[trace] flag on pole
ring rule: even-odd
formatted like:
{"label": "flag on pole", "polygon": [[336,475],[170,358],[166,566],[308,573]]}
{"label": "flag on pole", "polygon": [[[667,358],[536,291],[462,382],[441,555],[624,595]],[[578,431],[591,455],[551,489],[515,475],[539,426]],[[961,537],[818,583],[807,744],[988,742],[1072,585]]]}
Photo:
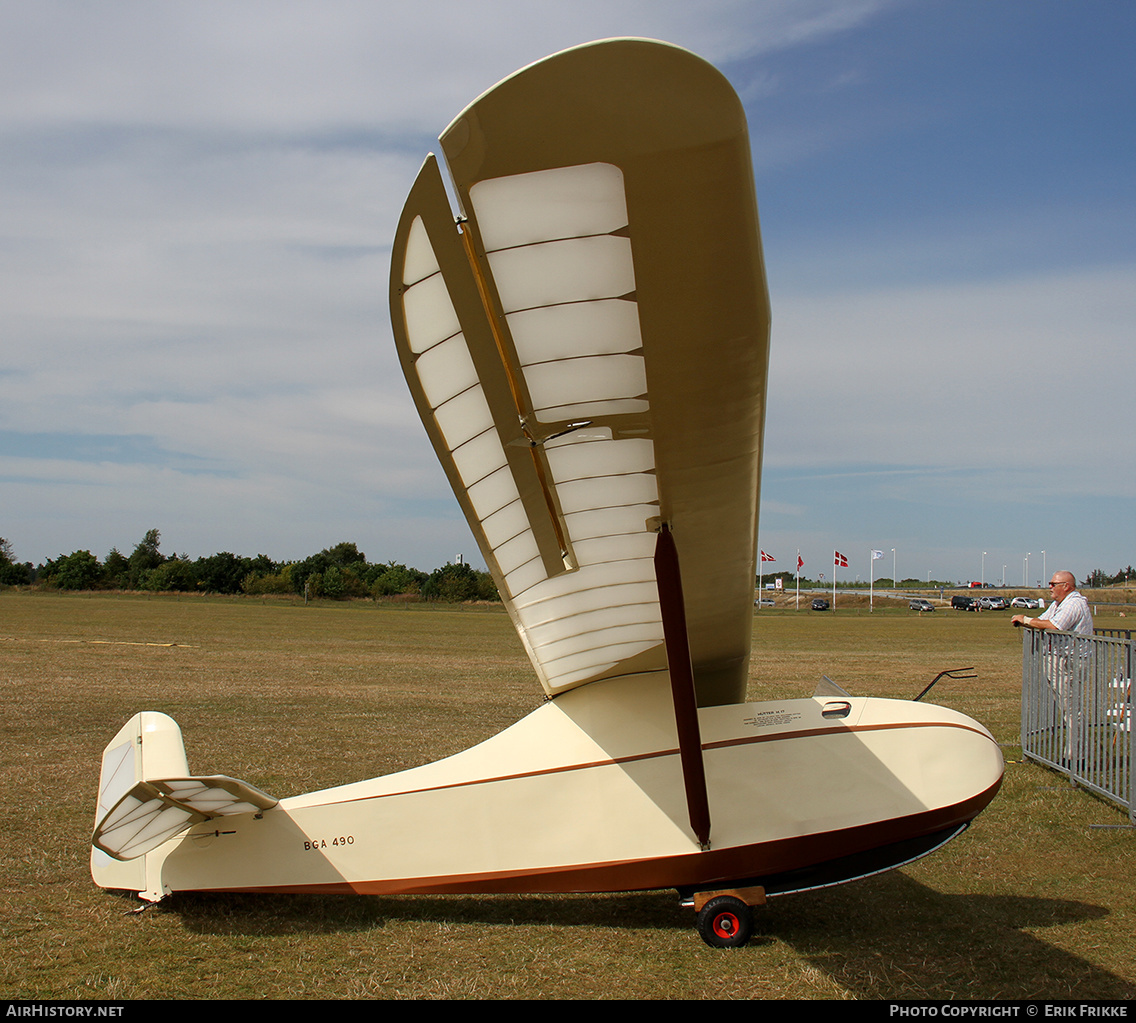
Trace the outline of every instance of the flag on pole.
{"label": "flag on pole", "polygon": [[848,567],[848,561],[846,557],[837,551],[834,551],[834,566],[841,567]]}
{"label": "flag on pole", "polygon": [[872,560],[880,559],[884,556],[884,552],[879,550],[871,550],[871,556]]}
{"label": "flag on pole", "polygon": [[797,564],[797,568],[798,572],[803,567],[804,563],[802,558],[798,552]]}
{"label": "flag on pole", "polygon": [[764,550],[760,550],[760,560],[763,562],[775,562],[776,559],[771,555],[767,554]]}

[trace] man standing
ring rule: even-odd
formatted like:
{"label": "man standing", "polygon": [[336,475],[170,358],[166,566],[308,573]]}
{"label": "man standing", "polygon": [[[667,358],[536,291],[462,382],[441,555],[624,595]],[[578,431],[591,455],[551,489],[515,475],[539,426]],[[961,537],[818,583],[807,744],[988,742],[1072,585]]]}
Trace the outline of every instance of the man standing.
{"label": "man standing", "polygon": [[[1082,700],[1083,679],[1076,677],[1087,669],[1086,650],[1078,657],[1073,651],[1078,642],[1067,637],[1051,636],[1045,642],[1044,667],[1063,725],[1059,732],[1054,721],[1055,738],[1060,741],[1065,767],[1076,768],[1072,749],[1081,742]],[[1016,614],[1011,620],[1013,624],[1040,631],[1069,632],[1091,637],[1094,630],[1092,615],[1086,598],[1075,590],[1075,577],[1068,571],[1054,572],[1049,585],[1053,601],[1041,615],[1035,618]]]}
{"label": "man standing", "polygon": [[1054,573],[1049,585],[1054,602],[1036,619],[1025,615],[1014,615],[1011,620],[1012,624],[1040,630],[1044,629],[1071,632],[1092,636],[1094,627],[1087,599],[1075,589],[1075,577],[1068,571],[1059,571]]}

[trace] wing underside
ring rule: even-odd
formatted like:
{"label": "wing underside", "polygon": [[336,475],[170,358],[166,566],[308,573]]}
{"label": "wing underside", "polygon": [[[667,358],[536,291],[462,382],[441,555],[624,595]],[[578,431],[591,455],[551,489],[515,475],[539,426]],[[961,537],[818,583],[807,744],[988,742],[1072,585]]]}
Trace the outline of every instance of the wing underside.
{"label": "wing underside", "polygon": [[[546,691],[552,695],[597,679],[667,667],[652,554],[660,522],[668,522],[682,554],[684,589],[705,605],[692,617],[711,626],[691,633],[700,703],[736,698],[747,668],[768,319],[744,124],[732,92],[714,70],[683,50],[626,39],[568,51],[506,80],[467,109],[442,138],[463,213],[454,218],[435,158],[427,159],[406,203],[392,254],[392,317],[400,357],[420,414]],[[688,85],[730,108],[711,117],[660,115],[650,80],[664,71],[672,92],[677,67]],[[586,108],[580,91],[610,99],[605,112]],[[722,151],[707,155],[708,134]]]}

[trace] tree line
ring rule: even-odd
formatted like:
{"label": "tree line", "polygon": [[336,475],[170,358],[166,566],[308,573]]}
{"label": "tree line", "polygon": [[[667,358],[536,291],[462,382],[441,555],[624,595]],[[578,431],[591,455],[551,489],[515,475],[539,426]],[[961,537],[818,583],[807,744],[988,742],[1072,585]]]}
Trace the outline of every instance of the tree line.
{"label": "tree line", "polygon": [[64,590],[125,590],[159,592],[193,592],[223,594],[299,594],[311,599],[381,598],[403,595],[439,601],[499,600],[491,575],[463,563],[447,564],[429,573],[394,562],[371,564],[353,542],[342,542],[300,561],[277,563],[262,553],[252,558],[224,552],[192,560],[186,555],[161,553],[159,530],[151,528],[128,556],[113,548],[102,562],[88,550],[79,550],[35,566],[14,561],[10,542],[0,537],[0,585],[27,585]]}
{"label": "tree line", "polygon": [[1090,588],[1101,588],[1123,584],[1127,586],[1130,580],[1136,580],[1136,571],[1130,565],[1112,575],[1097,569],[1090,572],[1083,585]]}

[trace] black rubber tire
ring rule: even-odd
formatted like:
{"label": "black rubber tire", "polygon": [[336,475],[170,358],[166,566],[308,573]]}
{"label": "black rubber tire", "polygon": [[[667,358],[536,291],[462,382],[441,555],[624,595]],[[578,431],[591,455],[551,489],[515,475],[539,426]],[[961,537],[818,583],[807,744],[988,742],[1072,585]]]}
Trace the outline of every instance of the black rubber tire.
{"label": "black rubber tire", "polygon": [[751,908],[741,900],[731,896],[719,896],[710,900],[698,914],[696,927],[700,935],[707,945],[717,948],[735,948],[744,946],[752,936],[753,926]]}

